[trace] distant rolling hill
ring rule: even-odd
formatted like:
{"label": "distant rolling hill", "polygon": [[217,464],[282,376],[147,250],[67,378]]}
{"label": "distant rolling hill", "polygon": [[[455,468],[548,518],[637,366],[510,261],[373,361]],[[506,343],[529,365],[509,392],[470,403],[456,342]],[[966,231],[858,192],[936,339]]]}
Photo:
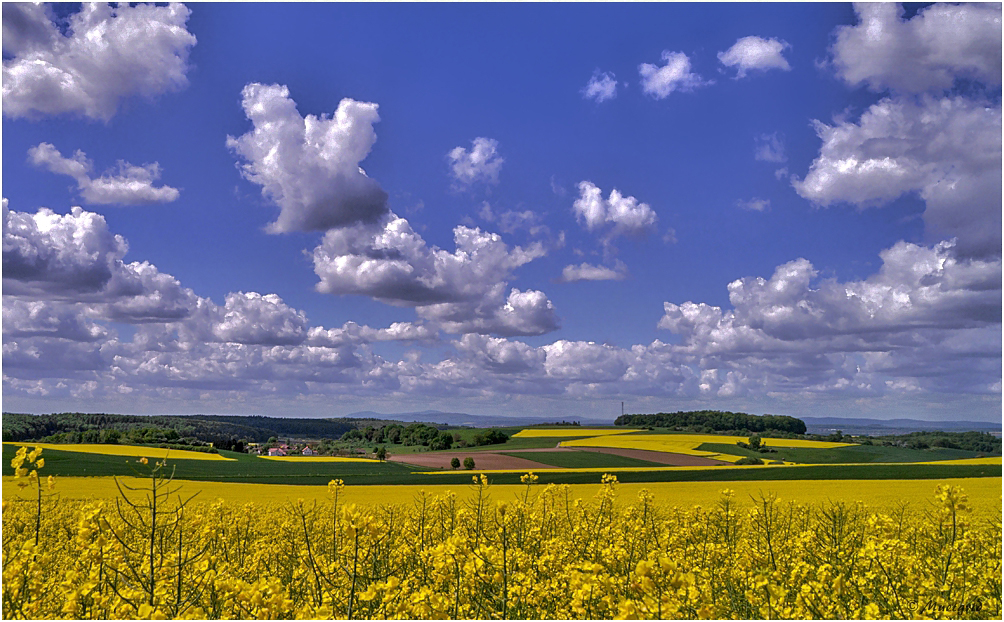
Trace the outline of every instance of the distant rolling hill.
{"label": "distant rolling hill", "polygon": [[[425,410],[414,412],[387,414],[370,411],[362,411],[349,414],[344,417],[350,419],[358,418],[363,419],[392,420],[404,422],[420,422],[462,426],[481,427],[524,426],[559,421],[561,417],[550,417],[542,416],[538,417],[516,416],[474,415],[466,413],[450,412],[444,412],[436,410]],[[578,417],[572,418],[565,417],[569,421],[577,421],[582,425],[612,425],[612,420],[587,419]]]}
{"label": "distant rolling hill", "polygon": [[865,418],[811,417],[798,417],[805,422],[809,433],[818,434],[829,434],[838,429],[846,434],[868,435],[899,434],[922,431],[946,431],[957,432],[974,431],[994,433],[999,436],[1003,425],[999,422],[951,421],[930,421],[904,418],[884,420]]}

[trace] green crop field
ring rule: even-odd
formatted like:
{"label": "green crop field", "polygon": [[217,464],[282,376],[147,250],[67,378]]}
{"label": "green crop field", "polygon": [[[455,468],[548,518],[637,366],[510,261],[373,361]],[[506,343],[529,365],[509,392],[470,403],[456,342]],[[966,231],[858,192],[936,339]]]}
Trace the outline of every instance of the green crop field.
{"label": "green crop field", "polygon": [[[764,460],[783,460],[805,464],[861,463],[888,462],[923,462],[978,457],[978,452],[952,449],[913,449],[876,445],[859,445],[827,449],[774,447],[775,453],[759,453],[728,443],[703,443],[697,449],[733,455],[758,457]],[[771,447],[771,439],[764,439],[767,446]]]}
{"label": "green crop field", "polygon": [[590,451],[556,451],[554,452],[513,453],[501,452],[505,455],[532,460],[546,465],[569,468],[598,467],[661,467],[665,465],[648,461],[612,454]]}
{"label": "green crop field", "polygon": [[[218,453],[234,461],[167,460],[178,479],[254,482],[325,484],[332,479],[339,478],[358,484],[371,483],[384,483],[381,478],[389,476],[410,476],[410,469],[391,462],[325,462],[305,460],[298,462],[268,460],[252,455],[222,450]],[[59,451],[45,449],[43,456],[45,460],[44,475],[65,476],[82,476],[135,475],[136,459],[119,456]],[[17,449],[16,445],[3,444],[3,473],[6,477],[14,474],[10,464]]]}

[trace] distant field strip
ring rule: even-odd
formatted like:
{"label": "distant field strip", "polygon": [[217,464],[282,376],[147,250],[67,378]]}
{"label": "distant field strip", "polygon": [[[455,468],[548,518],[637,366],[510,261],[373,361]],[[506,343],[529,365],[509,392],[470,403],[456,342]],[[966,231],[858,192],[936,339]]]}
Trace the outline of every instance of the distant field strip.
{"label": "distant field strip", "polygon": [[[617,486],[617,503],[622,506],[635,503],[641,490],[646,489],[655,495],[655,502],[661,506],[691,507],[698,504],[707,508],[717,502],[723,489],[735,490],[735,501],[746,506],[753,503],[751,497],[774,493],[781,502],[823,503],[841,501],[848,503],[860,501],[871,507],[895,507],[898,503],[906,502],[916,509],[926,509],[937,485],[947,483],[962,487],[969,497],[970,505],[974,511],[1001,514],[1001,477],[936,480],[815,480],[808,482],[795,480],[761,481],[625,483]],[[230,483],[176,480],[184,497],[197,493],[195,502],[212,502],[222,499],[228,502],[264,504],[294,502],[299,499],[320,504],[330,503],[326,486]],[[398,505],[411,504],[421,491],[431,495],[453,492],[461,500],[467,499],[472,491],[471,485],[409,485],[379,486],[346,486],[340,496],[344,502],[362,505],[393,504]],[[56,489],[61,499],[113,499],[119,495],[112,477],[66,477],[56,479]],[[492,500],[505,501],[522,495],[527,487],[522,485],[493,485],[488,488]],[[17,499],[30,501],[28,492],[19,490],[11,477],[3,477],[3,499],[8,502]],[[600,483],[569,485],[571,497],[590,500],[600,488]],[[119,481],[134,487],[148,484],[148,480],[122,476]],[[540,491],[542,486],[531,487],[531,496]]]}
{"label": "distant field strip", "polygon": [[[650,435],[620,435],[579,439],[561,442],[561,446],[608,447],[654,451],[700,456],[733,463],[739,460],[742,456],[710,452],[697,449],[702,443],[726,443],[747,442],[749,437],[711,435],[669,434],[652,434]],[[766,446],[828,449],[854,445],[850,443],[837,443],[796,439],[770,439],[764,439]]]}
{"label": "distant field strip", "polygon": [[919,462],[915,464],[947,465],[1002,465],[1002,457],[998,456],[992,457],[974,458],[933,461]]}
{"label": "distant field strip", "polygon": [[524,429],[517,433],[512,435],[512,438],[537,438],[541,437],[554,438],[577,437],[594,437],[601,436],[616,435],[641,431],[637,429],[596,429],[572,427],[566,428],[544,429],[531,428]]}
{"label": "distant field strip", "polygon": [[[583,473],[602,472],[606,473],[633,472],[682,471],[720,471],[762,469],[776,470],[781,468],[792,469],[816,469],[820,468],[835,469],[843,467],[884,466],[907,467],[914,465],[949,466],[956,465],[1000,465],[1002,460],[1000,456],[990,458],[950,460],[904,463],[900,462],[850,463],[837,463],[813,464],[786,462],[779,464],[772,464],[766,459],[762,465],[747,465],[725,464],[713,466],[664,466],[642,467],[632,466],[584,467],[565,468],[557,467],[547,468],[547,473]],[[462,472],[493,474],[508,473],[526,473],[527,469],[476,469]],[[458,471],[415,471],[420,475],[455,475]]]}
{"label": "distant field strip", "polygon": [[260,458],[268,460],[288,462],[302,462],[306,463],[311,462],[367,462],[372,463],[377,461],[373,459],[353,457],[331,456],[257,456]]}
{"label": "distant field strip", "polygon": [[50,450],[117,456],[142,457],[157,459],[169,458],[175,460],[235,461],[218,454],[183,450],[110,444],[57,444],[24,442],[4,443],[31,448],[38,447]]}
{"label": "distant field strip", "polygon": [[[633,472],[647,472],[697,470],[755,469],[774,468],[785,466],[802,466],[800,465],[726,465],[717,466],[626,466],[620,467],[616,466],[600,467],[541,467],[547,469],[546,473],[606,473]],[[468,471],[463,471],[477,474],[482,473],[488,474],[513,473],[526,473],[527,469],[475,469]],[[440,470],[438,471],[418,471],[414,473],[422,475],[455,475],[458,471],[450,471]],[[810,466],[821,466],[819,465],[806,465]]]}

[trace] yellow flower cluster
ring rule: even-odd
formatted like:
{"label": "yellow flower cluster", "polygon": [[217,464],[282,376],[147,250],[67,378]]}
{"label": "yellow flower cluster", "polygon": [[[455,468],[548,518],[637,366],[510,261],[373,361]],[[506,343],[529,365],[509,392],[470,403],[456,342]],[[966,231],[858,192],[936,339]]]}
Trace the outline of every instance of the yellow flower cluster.
{"label": "yellow flower cluster", "polygon": [[[474,476],[469,496],[419,493],[409,505],[362,505],[344,502],[344,483],[333,480],[322,499],[281,504],[189,503],[183,487],[168,479],[158,464],[144,486],[123,488],[118,501],[47,501],[42,506],[10,499],[3,512],[3,617],[8,619],[177,618],[240,619],[391,618],[432,619],[785,618],[1001,618],[1001,521],[972,514],[961,488],[939,485],[926,510],[912,511],[904,507],[869,508],[860,503],[798,504],[767,495],[741,506],[734,492],[723,490],[716,504],[686,508],[663,505],[646,489],[625,503],[616,477],[605,474],[595,498],[577,498],[569,485],[539,485],[531,473],[522,478],[522,495],[499,500],[485,475]],[[33,537],[36,520],[42,524],[38,541]]]}
{"label": "yellow flower cluster", "polygon": [[[24,488],[34,483],[40,485],[38,478],[38,470],[44,467],[45,462],[44,458],[40,458],[42,451],[42,447],[36,447],[29,453],[26,446],[21,446],[17,451],[15,457],[11,462],[11,466],[14,471],[14,479],[26,478],[27,480],[18,483],[19,488]],[[54,480],[53,476],[49,476],[47,480],[47,487],[50,491],[54,486]]]}

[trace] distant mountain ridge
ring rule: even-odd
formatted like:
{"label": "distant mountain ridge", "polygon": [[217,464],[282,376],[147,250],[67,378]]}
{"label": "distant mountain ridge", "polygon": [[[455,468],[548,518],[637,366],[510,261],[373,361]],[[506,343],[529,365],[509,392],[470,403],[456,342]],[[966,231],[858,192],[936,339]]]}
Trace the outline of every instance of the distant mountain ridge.
{"label": "distant mountain ridge", "polygon": [[412,412],[387,414],[370,411],[362,411],[349,414],[340,419],[368,419],[391,420],[406,422],[434,423],[459,426],[486,427],[523,426],[566,420],[571,421],[577,421],[582,425],[612,425],[613,420],[545,416],[535,417],[521,416],[475,415],[467,413],[453,412],[446,412],[435,410],[425,410]]}
{"label": "distant mountain ridge", "polygon": [[870,433],[914,431],[953,431],[957,432],[968,431],[995,432],[1000,433],[1002,428],[1001,422],[951,421],[930,421],[904,418],[887,420],[864,418],[812,417],[799,417],[806,423],[809,433],[828,433],[836,429],[840,430],[845,433]]}

